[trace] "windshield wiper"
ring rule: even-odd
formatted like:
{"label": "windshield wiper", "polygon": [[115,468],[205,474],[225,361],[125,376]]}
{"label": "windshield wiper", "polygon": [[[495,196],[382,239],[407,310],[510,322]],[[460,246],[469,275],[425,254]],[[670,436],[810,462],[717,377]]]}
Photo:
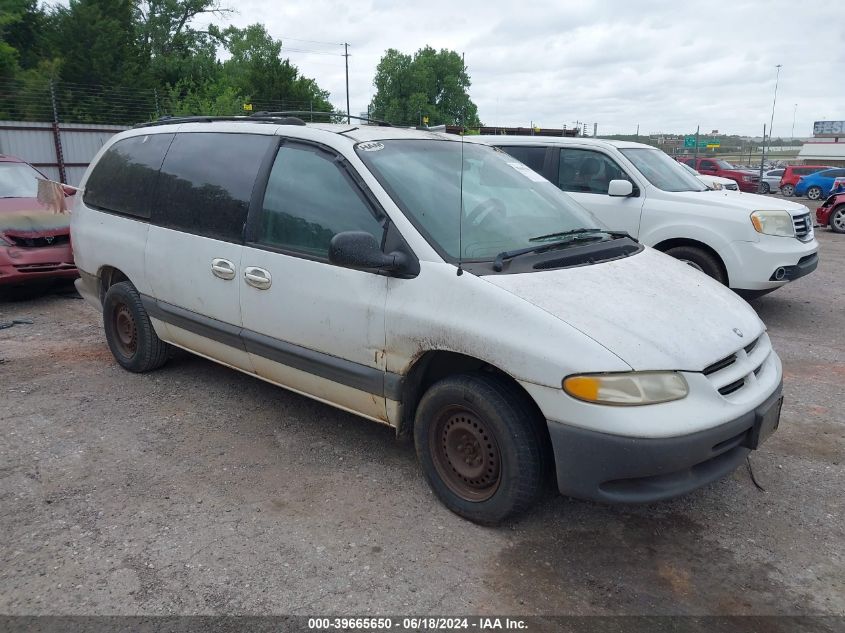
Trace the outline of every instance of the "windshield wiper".
{"label": "windshield wiper", "polygon": [[616,237],[630,237],[628,233],[624,232],[611,231],[595,228],[579,228],[566,231],[557,232],[529,238],[529,242],[541,241],[547,239],[588,234],[602,233]]}
{"label": "windshield wiper", "polygon": [[535,241],[557,237],[568,237],[569,239],[561,240],[542,245],[526,247],[521,249],[500,252],[496,257],[494,261],[493,268],[496,272],[502,272],[505,261],[529,253],[541,253],[568,245],[573,244],[575,241],[599,239],[591,236],[596,233],[601,233],[609,235],[615,238],[621,238],[626,237],[632,239],[628,233],[624,232],[601,230],[603,229],[592,229],[580,228],[571,230],[534,237],[529,239],[529,241]]}

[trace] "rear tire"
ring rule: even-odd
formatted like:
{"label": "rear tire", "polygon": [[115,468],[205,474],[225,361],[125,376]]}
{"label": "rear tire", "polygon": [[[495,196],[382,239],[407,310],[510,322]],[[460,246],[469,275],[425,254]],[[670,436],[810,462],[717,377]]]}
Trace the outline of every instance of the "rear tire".
{"label": "rear tire", "polygon": [[665,253],[680,260],[714,279],[723,285],[727,284],[726,276],[718,259],[708,252],[700,248],[692,246],[679,246],[665,250]]}
{"label": "rear tire", "polygon": [[106,292],[103,303],[103,322],[108,346],[118,363],[127,370],[138,373],[154,370],[161,366],[167,361],[170,349],[169,345],[160,340],[155,332],[141,301],[140,295],[130,282],[126,281],[112,285]]}
{"label": "rear tire", "polygon": [[512,385],[498,376],[484,373],[451,375],[431,385],[418,404],[414,426],[415,449],[423,472],[434,493],[447,508],[470,521],[493,526],[532,507],[542,490],[550,452],[541,429],[543,424],[531,402]]}
{"label": "rear tire", "polygon": [[822,189],[817,186],[811,186],[807,191],[807,197],[811,200],[819,200],[822,196]]}
{"label": "rear tire", "polygon": [[788,184],[781,187],[781,193],[786,197],[792,197],[794,194],[794,185],[790,184]]}
{"label": "rear tire", "polygon": [[840,234],[845,233],[845,204],[842,204],[833,209],[829,218],[829,226],[832,231]]}

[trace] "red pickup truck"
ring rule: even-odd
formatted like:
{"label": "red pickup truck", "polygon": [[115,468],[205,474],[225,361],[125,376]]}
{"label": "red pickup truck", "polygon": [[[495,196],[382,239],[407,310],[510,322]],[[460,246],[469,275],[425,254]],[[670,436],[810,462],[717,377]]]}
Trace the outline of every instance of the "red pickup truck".
{"label": "red pickup truck", "polygon": [[737,168],[730,163],[722,159],[712,158],[702,158],[676,157],[678,161],[686,164],[702,174],[717,176],[731,179],[737,182],[740,190],[746,192],[754,193],[758,192],[759,180],[759,172],[752,170]]}

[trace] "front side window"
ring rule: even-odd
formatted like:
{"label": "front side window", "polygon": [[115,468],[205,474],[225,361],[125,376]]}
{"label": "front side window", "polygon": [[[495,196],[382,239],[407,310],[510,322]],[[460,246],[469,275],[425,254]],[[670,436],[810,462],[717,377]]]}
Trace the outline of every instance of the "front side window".
{"label": "front side window", "polygon": [[12,162],[0,162],[0,198],[37,198],[38,180],[44,178],[41,174],[28,164]]}
{"label": "front side window", "polygon": [[413,140],[387,140],[377,143],[359,144],[356,152],[397,204],[428,240],[445,258],[488,261],[501,252],[540,245],[551,236],[568,231],[587,228],[603,228],[596,218],[544,178],[502,151],[478,143],[444,140],[417,139]]}
{"label": "front side window", "polygon": [[89,176],[85,186],[83,200],[86,205],[107,211],[146,219],[150,219],[154,193],[156,190],[160,168],[165,155],[174,135],[165,133],[135,136],[117,141],[104,153]]}
{"label": "front side window", "polygon": [[191,132],[177,134],[162,165],[158,186],[158,194],[152,216],[153,224],[223,241],[241,242],[252,192],[263,159],[275,137],[265,135]]}
{"label": "front side window", "polygon": [[618,179],[630,180],[626,174],[613,159],[603,153],[584,149],[560,149],[560,157],[558,179],[558,183],[562,191],[607,194],[610,181]]}
{"label": "front side window", "polygon": [[699,170],[707,170],[714,171],[717,169],[716,165],[713,161],[705,160],[700,162]]}
{"label": "front side window", "polygon": [[291,143],[284,145],[279,149],[267,183],[257,238],[258,243],[319,258],[326,258],[332,236],[345,231],[367,231],[381,243],[384,230],[381,223],[343,168],[335,160],[335,155],[315,147]]}
{"label": "front side window", "polygon": [[669,192],[694,191],[706,191],[707,187],[697,178],[683,169],[680,165],[661,150],[650,148],[622,148],[621,152],[649,182],[661,190]]}

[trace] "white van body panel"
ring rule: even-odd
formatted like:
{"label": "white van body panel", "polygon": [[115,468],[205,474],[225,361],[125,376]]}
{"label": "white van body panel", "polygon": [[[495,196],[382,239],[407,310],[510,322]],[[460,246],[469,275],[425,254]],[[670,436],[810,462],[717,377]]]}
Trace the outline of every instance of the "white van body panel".
{"label": "white van body panel", "polygon": [[[635,370],[679,370],[698,371],[756,339],[765,329],[752,307],[717,282],[675,259],[649,248],[637,255],[584,267],[485,277],[488,282],[506,290],[566,322],[614,352]],[[667,293],[666,288],[684,288],[682,293]]]}

